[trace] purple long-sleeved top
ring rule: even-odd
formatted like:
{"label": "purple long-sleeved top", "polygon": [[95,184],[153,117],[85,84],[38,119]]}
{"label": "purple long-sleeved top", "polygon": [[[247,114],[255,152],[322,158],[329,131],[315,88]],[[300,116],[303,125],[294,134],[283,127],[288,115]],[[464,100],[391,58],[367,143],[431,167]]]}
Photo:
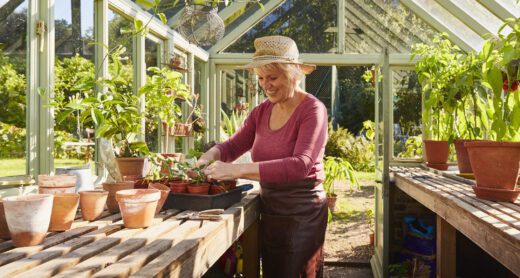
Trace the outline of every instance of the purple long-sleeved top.
{"label": "purple long-sleeved top", "polygon": [[276,130],[271,130],[268,125],[273,105],[268,99],[253,109],[240,130],[225,142],[217,145],[221,155],[221,161],[228,162],[233,161],[250,149],[254,163],[259,161],[260,181],[271,183],[284,183],[300,181],[306,179],[315,179],[322,182],[324,178],[323,161],[322,163],[327,137],[327,112],[323,103],[309,93],[305,98],[297,107],[285,125]]}

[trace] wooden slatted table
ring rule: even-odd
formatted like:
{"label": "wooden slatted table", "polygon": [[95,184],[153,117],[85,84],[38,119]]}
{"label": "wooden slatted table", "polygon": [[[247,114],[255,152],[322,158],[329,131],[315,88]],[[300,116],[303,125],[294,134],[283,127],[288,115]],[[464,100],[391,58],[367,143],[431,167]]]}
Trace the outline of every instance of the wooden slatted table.
{"label": "wooden slatted table", "polygon": [[391,172],[397,187],[437,214],[437,277],[455,277],[455,246],[456,231],[458,230],[518,276],[520,276],[520,200],[513,203],[488,201],[476,198],[471,186],[475,183],[465,180],[457,180],[446,175],[420,168],[404,167],[392,167]]}
{"label": "wooden slatted table", "polygon": [[156,216],[153,225],[145,229],[125,229],[120,214],[111,214],[104,212],[103,218],[92,222],[84,221],[78,216],[71,229],[61,233],[49,233],[42,244],[36,246],[15,248],[10,241],[0,242],[0,277],[128,277],[155,277],[162,276],[185,277],[199,277],[207,271],[230,246],[242,235],[244,255],[244,274],[248,277],[258,277],[259,264],[257,232],[259,215],[258,206],[258,190],[251,190],[243,194],[242,201],[225,210],[221,221],[177,220],[174,216],[190,212],[186,211],[172,210],[164,210]]}

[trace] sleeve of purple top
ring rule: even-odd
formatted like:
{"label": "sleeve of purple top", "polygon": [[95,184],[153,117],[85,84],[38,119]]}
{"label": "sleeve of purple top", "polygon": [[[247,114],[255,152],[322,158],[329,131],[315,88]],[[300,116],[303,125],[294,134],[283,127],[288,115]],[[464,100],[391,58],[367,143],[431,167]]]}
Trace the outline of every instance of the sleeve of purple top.
{"label": "sleeve of purple top", "polygon": [[327,139],[327,112],[325,107],[320,102],[315,102],[312,106],[307,109],[301,119],[294,151],[292,156],[286,158],[260,162],[259,167],[261,182],[283,183],[299,181],[309,178],[315,178],[309,175],[311,169],[315,166],[315,162],[319,159],[320,153],[324,147]]}
{"label": "sleeve of purple top", "polygon": [[216,145],[220,152],[220,160],[224,162],[231,162],[235,160],[247,151],[250,150],[254,142],[255,137],[256,125],[257,109],[253,109],[253,110],[244,122],[242,126],[236,133],[223,143]]}

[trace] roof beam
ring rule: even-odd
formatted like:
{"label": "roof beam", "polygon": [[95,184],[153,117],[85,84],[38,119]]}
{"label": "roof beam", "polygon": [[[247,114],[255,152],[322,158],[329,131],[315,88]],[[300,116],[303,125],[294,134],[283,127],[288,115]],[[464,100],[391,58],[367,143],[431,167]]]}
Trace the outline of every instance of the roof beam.
{"label": "roof beam", "polygon": [[507,1],[501,0],[476,0],[504,22],[508,18],[516,18],[520,17],[520,9],[519,5]]}
{"label": "roof beam", "polygon": [[264,12],[260,8],[256,11],[242,23],[228,33],[220,40],[213,46],[209,50],[210,53],[216,53],[221,51],[233,43],[241,36],[249,30],[255,25],[281,5],[285,0],[269,0],[264,6]]}
{"label": "roof beam", "polygon": [[231,5],[226,7],[219,12],[218,14],[222,19],[225,23],[226,19],[227,19],[245,7],[247,7],[246,6],[248,2],[246,1],[242,1],[238,2],[232,2],[232,4]]}
{"label": "roof beam", "polygon": [[[479,15],[487,18],[476,18],[477,12],[476,6],[474,10],[470,11],[467,6],[465,8],[461,1],[443,0],[437,0],[438,3],[473,30],[481,36],[488,33],[495,34],[502,23],[498,18],[491,14],[483,15]],[[497,28],[487,28],[491,25],[497,26]],[[478,3],[474,3],[471,5],[479,5]],[[482,23],[486,22],[487,26]]]}
{"label": "roof beam", "polygon": [[484,40],[477,34],[463,23],[454,17],[436,2],[429,0],[401,0],[400,2],[406,6],[416,14],[432,26],[439,31],[449,33],[449,39],[464,50],[467,51],[478,51],[482,47]]}

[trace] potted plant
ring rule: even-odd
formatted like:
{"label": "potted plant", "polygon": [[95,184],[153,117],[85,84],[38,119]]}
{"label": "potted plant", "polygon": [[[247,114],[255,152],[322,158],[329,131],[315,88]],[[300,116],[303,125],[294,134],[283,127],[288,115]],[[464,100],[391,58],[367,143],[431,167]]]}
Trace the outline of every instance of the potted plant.
{"label": "potted plant", "polygon": [[453,87],[455,80],[455,74],[458,69],[458,61],[462,58],[462,53],[461,49],[451,43],[447,38],[447,34],[441,34],[434,37],[432,45],[421,44],[417,44],[413,46],[412,60],[416,55],[422,56],[421,60],[417,62],[415,68],[422,87],[424,100],[424,107],[422,116],[424,128],[424,137],[429,139],[423,141],[425,145],[427,164],[430,167],[442,170],[446,170],[448,166],[447,162],[449,154],[449,142],[454,139],[455,114],[457,105],[462,96],[461,91]]}
{"label": "potted plant", "polygon": [[355,176],[353,167],[349,162],[342,158],[327,156],[324,162],[325,180],[323,181],[323,185],[327,195],[327,200],[328,206],[331,212],[335,211],[337,196],[334,190],[334,185],[335,181],[349,180],[351,191],[354,185],[359,188],[359,184]]}
{"label": "potted plant", "polygon": [[187,189],[189,193],[194,194],[208,195],[210,185],[205,174],[204,175],[204,170],[208,165],[212,163],[211,161],[206,164],[203,164],[197,167],[194,167],[189,170],[188,175],[191,179],[191,183],[188,185]]}
{"label": "potted plant", "polygon": [[116,159],[121,176],[136,176],[143,177],[145,174],[145,167],[147,163],[146,156],[150,154],[148,149],[146,143],[138,140],[138,134],[141,128],[141,120],[142,116],[139,110],[140,104],[139,97],[133,94],[131,90],[131,86],[124,86],[129,82],[121,76],[123,65],[121,60],[125,60],[121,56],[125,49],[120,46],[110,54],[110,65],[112,69],[113,75],[110,79],[106,79],[94,80],[92,76],[85,76],[77,89],[80,91],[92,92],[97,85],[105,89],[95,97],[73,98],[67,103],[57,116],[57,120],[61,121],[65,119],[67,115],[75,111],[80,111],[80,117],[84,123],[92,123],[96,125],[96,129],[95,134],[96,138],[104,138],[110,141],[114,144],[117,158]]}
{"label": "potted plant", "polygon": [[369,229],[369,238],[370,246],[373,247],[374,247],[375,240],[374,227],[373,229],[374,217],[374,213],[372,209],[367,209],[365,212],[365,219]]}
{"label": "potted plant", "polygon": [[[489,200],[514,202],[520,192],[516,185],[519,173],[520,155],[520,94],[518,88],[520,53],[520,18],[508,20],[499,30],[498,38],[487,40],[484,44],[480,55],[484,59],[483,72],[484,85],[490,89],[490,96],[492,105],[483,108],[490,117],[490,133],[488,138],[492,140],[464,143],[468,150],[470,159],[475,176],[476,184],[473,188],[477,197]],[[508,35],[501,34],[502,29],[511,24],[512,30]]]}
{"label": "potted plant", "polygon": [[188,164],[184,162],[176,163],[176,167],[167,168],[169,173],[165,177],[167,183],[170,188],[171,192],[178,193],[187,193],[187,188],[190,183],[189,178],[187,172],[189,168]]}

